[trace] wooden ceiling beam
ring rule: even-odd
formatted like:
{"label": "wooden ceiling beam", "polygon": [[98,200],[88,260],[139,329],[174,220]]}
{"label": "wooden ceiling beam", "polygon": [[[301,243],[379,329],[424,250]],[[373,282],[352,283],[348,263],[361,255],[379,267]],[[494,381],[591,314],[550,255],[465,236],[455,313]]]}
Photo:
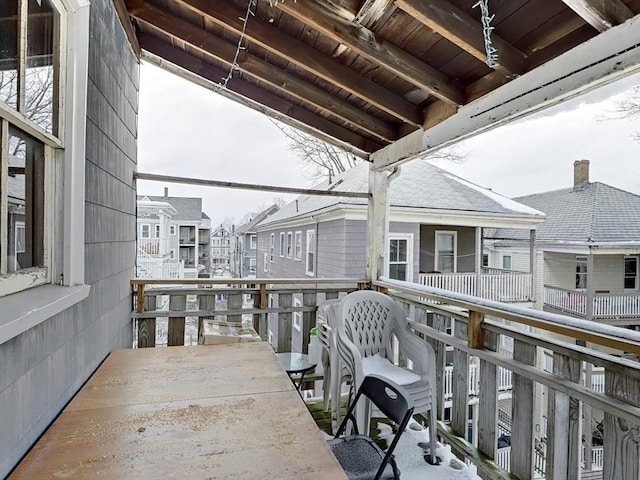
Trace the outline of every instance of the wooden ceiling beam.
{"label": "wooden ceiling beam", "polygon": [[385,13],[393,3],[393,0],[363,0],[353,20],[357,23],[368,28],[372,28],[376,23]]}
{"label": "wooden ceiling beam", "polygon": [[[431,0],[427,2],[420,0],[395,0],[396,6],[434,31],[481,61],[486,62],[487,58],[482,24],[454,5],[446,0]],[[497,51],[497,63],[494,68],[509,77],[521,75],[524,71],[525,55],[509,43],[493,33],[490,38]],[[480,18],[480,10],[478,10],[478,18]]]}
{"label": "wooden ceiling beam", "polygon": [[[373,116],[329,93],[247,52],[241,52],[236,61],[240,71],[304,102],[323,111],[328,115],[339,118],[354,128],[376,138],[378,142],[385,144],[397,139],[397,128]],[[167,14],[151,4],[144,4],[129,12],[134,18],[159,30],[171,37],[182,41],[203,54],[226,64],[231,68],[237,47],[177,17]]]}
{"label": "wooden ceiling beam", "polygon": [[351,21],[352,19],[346,18],[338,8],[327,2],[317,0],[305,2],[276,2],[277,8],[317,30],[322,34],[342,44],[371,62],[389,71],[408,82],[426,91],[449,104],[460,106],[466,103],[466,98],[463,90],[454,85],[446,75],[403,50],[399,47],[378,37],[370,30]]}
{"label": "wooden ceiling beam", "polygon": [[634,13],[620,0],[563,0],[563,2],[573,10],[589,24],[600,32],[602,32],[612,27],[620,24],[633,17]]}
{"label": "wooden ceiling beam", "polygon": [[[294,126],[298,128],[303,125],[303,130],[318,136],[321,131],[320,136],[341,148],[345,148],[362,157],[366,158],[366,154],[377,150],[383,146],[286,100],[263,89],[256,85],[237,77],[233,77],[228,83],[229,88],[225,89],[219,85],[220,78],[224,78],[227,72],[207,62],[171,45],[148,33],[140,32],[138,37],[142,49],[193,74],[207,80],[207,87],[225,96],[233,96],[235,100],[279,120],[289,123],[294,119]],[[361,152],[356,152],[348,146],[354,147]],[[247,101],[239,100],[238,96],[243,97]],[[235,95],[228,94],[233,91]]]}
{"label": "wooden ceiling beam", "polygon": [[[328,56],[322,54],[312,47],[269,24],[251,16],[244,29],[244,38],[255,44],[338,87],[403,121],[419,127],[422,122],[421,109],[417,106]],[[197,0],[177,0],[177,3],[201,15],[213,22],[240,35],[243,31],[243,22],[244,12],[225,1]]]}

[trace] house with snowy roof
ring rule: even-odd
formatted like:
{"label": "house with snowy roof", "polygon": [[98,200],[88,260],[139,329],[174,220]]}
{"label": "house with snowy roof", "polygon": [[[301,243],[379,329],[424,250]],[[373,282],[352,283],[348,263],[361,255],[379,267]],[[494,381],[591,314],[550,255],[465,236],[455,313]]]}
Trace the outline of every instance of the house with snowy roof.
{"label": "house with snowy roof", "polygon": [[[417,160],[403,166],[391,181],[389,193],[389,238],[385,253],[384,269],[388,277],[496,300],[529,304],[532,300],[532,268],[524,273],[483,267],[484,229],[507,228],[521,230],[523,235],[535,238],[534,232],[545,217],[543,213],[458,177],[423,160]],[[260,264],[255,275],[259,278],[356,278],[365,276],[367,233],[367,198],[301,195],[256,226]],[[322,184],[314,188],[339,192],[366,192],[368,187],[368,165],[363,163],[345,172],[330,183]],[[301,319],[293,316],[294,338]],[[293,298],[294,306],[301,306],[301,300]]]}
{"label": "house with snowy roof", "polygon": [[[603,183],[589,181],[589,160],[574,161],[574,183],[573,187],[514,198],[515,201],[546,213],[547,219],[537,228],[536,245],[541,261],[542,272],[538,277],[538,288],[545,310],[621,326],[640,326],[640,196]],[[510,229],[496,230],[495,250],[501,256],[508,255],[513,257],[515,263],[526,263],[530,254],[521,231]]]}

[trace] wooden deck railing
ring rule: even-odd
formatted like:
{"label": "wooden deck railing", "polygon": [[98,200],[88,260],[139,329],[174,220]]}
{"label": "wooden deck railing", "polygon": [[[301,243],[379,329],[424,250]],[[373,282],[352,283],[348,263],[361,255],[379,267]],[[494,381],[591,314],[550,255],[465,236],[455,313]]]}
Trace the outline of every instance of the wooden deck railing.
{"label": "wooden deck railing", "polygon": [[[591,471],[602,469],[602,479],[640,479],[639,453],[640,397],[640,363],[614,354],[640,356],[640,334],[625,329],[491,301],[394,280],[383,279],[373,282],[373,286],[386,292],[404,304],[415,333],[433,345],[436,352],[437,372],[436,396],[438,417],[444,418],[445,380],[448,357],[456,377],[451,400],[450,424],[440,423],[439,433],[458,455],[473,462],[482,478],[492,479],[519,478],[576,478],[581,468]],[[582,385],[582,367],[587,364],[601,368],[605,377],[604,392],[600,393]],[[469,400],[470,396],[469,361],[479,362],[479,384],[477,418],[470,418]],[[513,387],[509,402],[501,402],[499,391],[499,367],[513,373]],[[596,420],[604,420],[603,454],[596,453],[600,447],[592,447],[591,436]],[[509,453],[497,448],[498,435],[507,427],[513,441]],[[501,337],[513,339],[513,353],[510,357],[498,353]],[[541,350],[552,352],[552,373],[544,371]],[[545,411],[549,419],[544,436],[542,415]],[[473,438],[466,439],[470,420],[473,426]],[[590,348],[577,345],[576,340],[586,341]],[[499,467],[508,464],[508,472]]]}
{"label": "wooden deck railing", "polygon": [[495,270],[489,273],[439,273],[419,274],[419,284],[488,299],[505,302],[522,302],[531,301],[531,274],[521,272],[499,271]]}
{"label": "wooden deck railing", "polygon": [[[600,470],[604,480],[624,479],[640,480],[638,429],[640,421],[640,363],[611,354],[640,355],[640,334],[610,326],[408,283],[382,279],[373,283],[373,287],[387,292],[405,306],[412,328],[417,335],[434,346],[437,359],[436,400],[440,437],[460,456],[474,463],[480,476],[487,479],[538,478],[575,478],[581,468],[584,474]],[[131,281],[135,288],[133,318],[137,327],[138,347],[155,345],[156,318],[168,317],[168,344],[184,343],[185,318],[195,319],[195,323],[219,315],[232,322],[248,321],[266,338],[266,314],[277,314],[278,336],[274,342],[278,351],[290,351],[294,312],[302,315],[303,352],[307,347],[308,332],[315,322],[315,307],[319,302],[369,285],[356,279],[325,280],[275,279],[157,280],[138,279]],[[590,433],[594,430],[591,419],[604,422],[604,445],[592,446]],[[509,449],[498,449],[497,440],[501,433],[509,434],[513,441]],[[593,366],[591,380],[584,386],[583,372],[586,364]],[[168,296],[168,311],[156,308],[159,296]],[[550,353],[552,361],[543,360],[542,350]],[[293,296],[302,298],[301,306],[294,306]],[[593,349],[577,345],[576,340],[587,342]],[[448,422],[443,422],[445,406],[449,409]],[[473,435],[466,439],[470,422]],[[607,348],[607,353],[595,349]]]}
{"label": "wooden deck railing", "polygon": [[[134,346],[141,348],[156,346],[156,337],[166,338],[166,345],[174,346],[197,342],[198,334],[203,320],[214,318],[232,323],[249,325],[255,329],[264,341],[268,339],[267,314],[277,315],[277,337],[273,342],[279,352],[291,351],[293,316],[300,314],[300,328],[303,352],[307,352],[310,330],[315,324],[317,303],[364,287],[368,284],[365,280],[357,279],[202,279],[154,279],[138,278],[131,281],[134,291],[133,316],[136,342]],[[301,300],[299,306],[294,305],[294,296]]]}

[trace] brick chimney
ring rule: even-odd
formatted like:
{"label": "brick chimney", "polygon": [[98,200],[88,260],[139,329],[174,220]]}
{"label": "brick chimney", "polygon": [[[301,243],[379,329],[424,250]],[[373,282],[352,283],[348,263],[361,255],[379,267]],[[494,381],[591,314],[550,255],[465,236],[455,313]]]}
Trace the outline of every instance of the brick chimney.
{"label": "brick chimney", "polygon": [[574,188],[584,185],[589,183],[589,168],[590,160],[576,160],[574,163]]}

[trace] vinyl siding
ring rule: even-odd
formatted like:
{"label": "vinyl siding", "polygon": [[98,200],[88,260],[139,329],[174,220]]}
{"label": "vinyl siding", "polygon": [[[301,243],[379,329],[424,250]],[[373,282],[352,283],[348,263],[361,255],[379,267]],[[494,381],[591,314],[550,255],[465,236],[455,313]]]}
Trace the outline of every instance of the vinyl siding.
{"label": "vinyl siding", "polygon": [[132,343],[130,314],[131,306],[130,280],[134,274],[136,226],[135,210],[136,206],[135,186],[132,175],[136,162],[138,63],[129,46],[110,0],[92,0],[90,10],[89,76],[87,108],[85,210],[85,283],[91,284],[91,292],[86,300],[0,345],[0,428],[0,477],[4,478],[109,353],[114,349],[130,347]]}

